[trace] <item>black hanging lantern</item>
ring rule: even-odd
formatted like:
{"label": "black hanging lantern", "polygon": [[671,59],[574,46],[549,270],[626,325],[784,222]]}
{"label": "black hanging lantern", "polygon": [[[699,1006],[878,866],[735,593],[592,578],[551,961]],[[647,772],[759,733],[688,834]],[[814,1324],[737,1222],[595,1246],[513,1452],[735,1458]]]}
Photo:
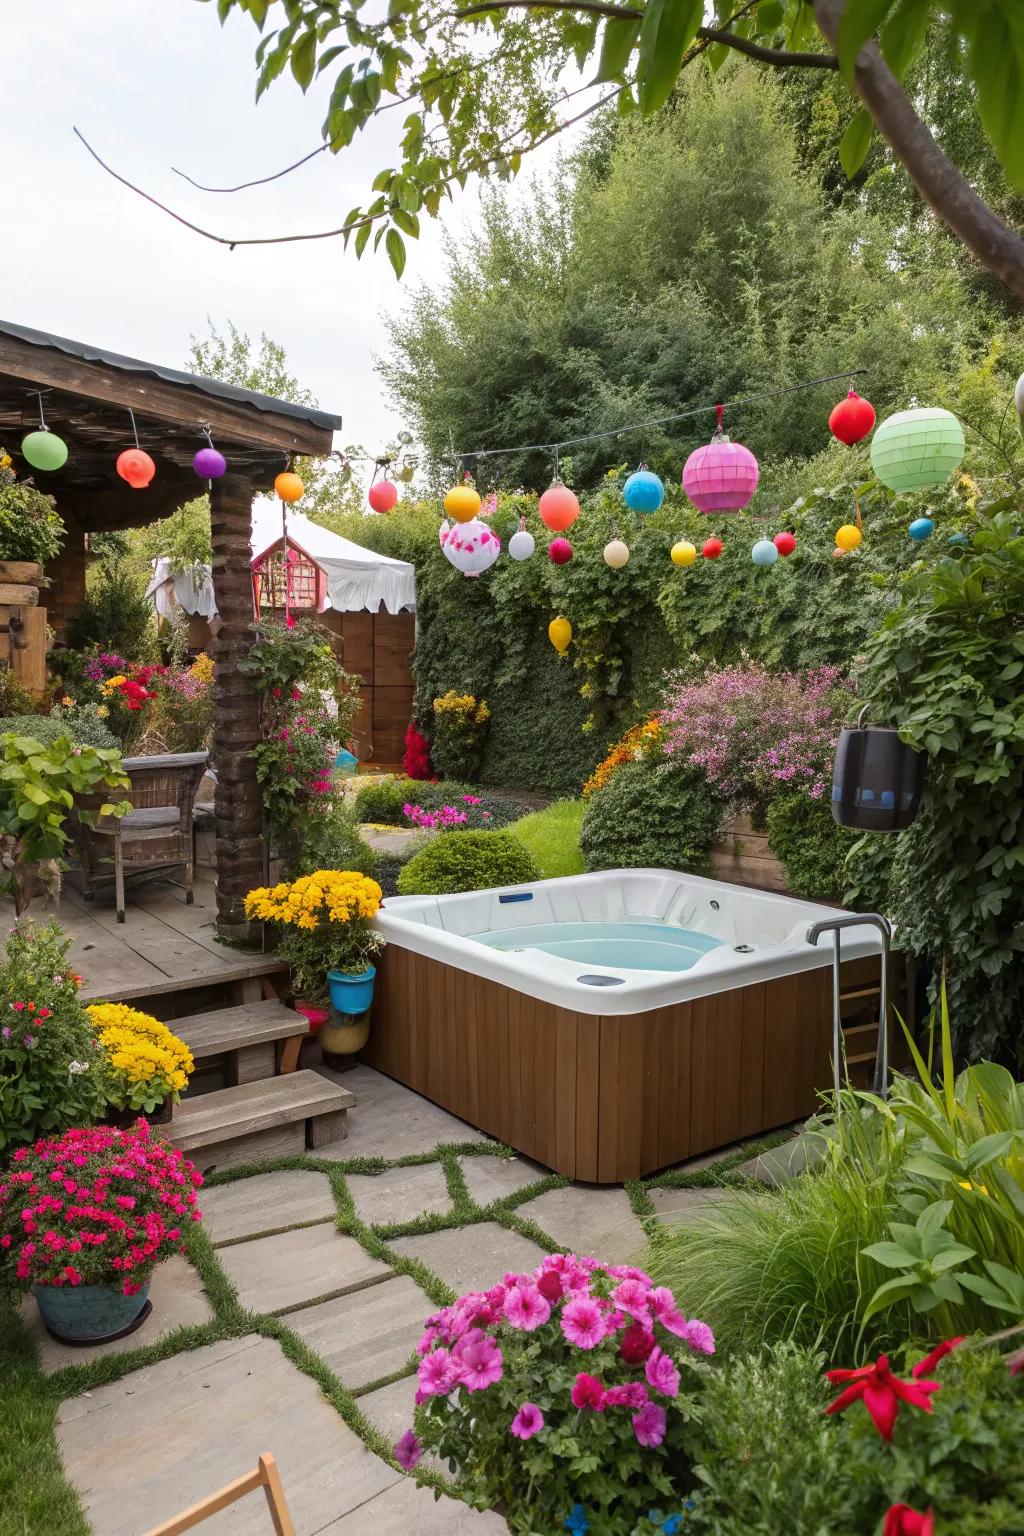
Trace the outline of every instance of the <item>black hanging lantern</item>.
{"label": "black hanging lantern", "polygon": [[918,812],[925,777],[926,755],[902,743],[897,728],[864,725],[866,705],[858,718],[856,727],[843,728],[838,743],[833,774],[832,809],[834,820],[841,826],[876,832],[897,832],[909,826]]}

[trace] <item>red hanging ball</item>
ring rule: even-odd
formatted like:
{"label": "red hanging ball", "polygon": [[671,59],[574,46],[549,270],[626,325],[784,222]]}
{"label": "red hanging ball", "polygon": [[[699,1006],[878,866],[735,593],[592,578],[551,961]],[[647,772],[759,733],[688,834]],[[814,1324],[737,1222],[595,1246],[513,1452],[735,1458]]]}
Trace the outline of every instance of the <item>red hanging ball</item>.
{"label": "red hanging ball", "polygon": [[557,565],[566,564],[573,556],[573,549],[571,544],[566,538],[555,538],[548,547],[549,558]]}
{"label": "red hanging ball", "polygon": [[372,485],[368,492],[368,502],[373,511],[382,514],[391,511],[398,502],[398,491],[396,486],[392,481],[382,480]]}
{"label": "red hanging ball", "polygon": [[141,449],[131,448],[123,451],[116,460],[116,471],[133,489],[146,488],[156,473],[156,466],[152,458]]}
{"label": "red hanging ball", "polygon": [[702,551],[704,558],[713,560],[719,558],[723,552],[724,545],[722,541],[716,537],[708,538],[703,544]]}
{"label": "red hanging ball", "polygon": [[797,545],[796,537],[789,531],[782,531],[775,536],[773,542],[780,556],[784,557],[793,553]]}
{"label": "red hanging ball", "polygon": [[860,396],[852,388],[846,398],[835,406],[829,417],[829,427],[834,436],[848,446],[852,446],[867,437],[875,424],[876,414],[872,404]]}

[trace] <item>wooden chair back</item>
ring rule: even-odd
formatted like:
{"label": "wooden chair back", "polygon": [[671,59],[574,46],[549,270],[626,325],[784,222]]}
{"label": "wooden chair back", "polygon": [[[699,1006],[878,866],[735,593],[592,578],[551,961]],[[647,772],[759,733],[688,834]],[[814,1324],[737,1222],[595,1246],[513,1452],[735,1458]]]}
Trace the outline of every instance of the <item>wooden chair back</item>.
{"label": "wooden chair back", "polygon": [[274,1457],[269,1453],[264,1453],[259,1458],[256,1468],[199,1501],[177,1515],[147,1531],[144,1536],[180,1536],[250,1493],[263,1488],[275,1536],[295,1536],[295,1529],[286,1502],[283,1487]]}

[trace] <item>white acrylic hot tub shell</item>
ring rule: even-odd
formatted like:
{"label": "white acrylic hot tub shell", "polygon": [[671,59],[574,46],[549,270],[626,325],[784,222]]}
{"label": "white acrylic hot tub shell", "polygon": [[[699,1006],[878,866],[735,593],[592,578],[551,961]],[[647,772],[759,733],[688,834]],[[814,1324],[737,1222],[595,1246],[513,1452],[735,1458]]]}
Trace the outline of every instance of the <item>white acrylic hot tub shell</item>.
{"label": "white acrylic hot tub shell", "polygon": [[[622,1015],[636,1013],[832,964],[832,935],[825,934],[814,947],[805,941],[810,925],[848,914],[836,908],[666,870],[622,869],[447,896],[388,897],[375,925],[389,943],[488,979],[557,1006],[595,1015]],[[587,921],[617,922],[646,919],[704,933],[724,941],[684,972],[661,972],[583,964],[529,948],[529,925]],[[843,932],[842,951],[844,961],[881,953],[878,931],[867,926]],[[523,951],[510,953],[479,943],[467,935],[523,927]],[[594,986],[577,978],[598,973],[619,979],[619,984]],[[752,945],[753,953],[736,953],[734,945]],[[510,895],[530,895],[528,900],[501,902]]]}

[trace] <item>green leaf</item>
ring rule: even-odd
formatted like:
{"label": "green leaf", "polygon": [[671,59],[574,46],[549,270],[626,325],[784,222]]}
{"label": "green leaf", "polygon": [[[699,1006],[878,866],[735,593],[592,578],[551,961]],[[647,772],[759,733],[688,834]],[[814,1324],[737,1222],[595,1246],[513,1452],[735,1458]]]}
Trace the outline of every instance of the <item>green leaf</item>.
{"label": "green leaf", "polygon": [[952,1201],[945,1200],[935,1202],[924,1209],[918,1217],[916,1223],[917,1230],[921,1237],[936,1233],[943,1225],[952,1210]]}
{"label": "green leaf", "polygon": [[914,1278],[899,1277],[886,1282],[877,1289],[864,1311],[861,1322],[865,1323],[878,1312],[908,1297],[917,1289],[919,1282]]}
{"label": "green leaf", "polygon": [[406,263],[406,252],[404,240],[398,230],[392,227],[388,229],[386,237],[386,250],[397,278],[401,279]]}
{"label": "green leaf", "polygon": [[610,18],[605,25],[596,83],[618,79],[625,73],[640,29],[640,19],[620,19]]}
{"label": "green leaf", "polygon": [[836,52],[843,72],[849,81],[853,78],[857,55],[864,44],[877,30],[893,7],[895,0],[846,0],[838,31]]}
{"label": "green leaf", "polygon": [[975,1250],[964,1245],[954,1243],[941,1250],[931,1261],[933,1272],[940,1273],[966,1261],[975,1256]]}
{"label": "green leaf", "polygon": [[869,1246],[860,1251],[864,1256],[873,1259],[887,1268],[898,1269],[912,1269],[919,1263],[918,1257],[895,1243],[883,1241]]}
{"label": "green leaf", "polygon": [[839,156],[842,167],[848,179],[852,179],[863,165],[870,148],[874,127],[872,120],[866,111],[862,107],[853,117],[842,136],[839,146]]}
{"label": "green leaf", "polygon": [[314,31],[306,31],[293,48],[291,55],[291,70],[294,78],[304,92],[313,79],[315,65],[316,47],[317,39]]}
{"label": "green leaf", "polygon": [[754,17],[758,32],[762,34],[767,34],[775,31],[782,25],[785,14],[785,5],[782,0],[768,0],[757,9]]}
{"label": "green leaf", "polygon": [[403,208],[397,207],[392,210],[391,216],[394,223],[402,232],[412,238],[418,238],[420,231],[420,223],[416,214],[410,213]]}
{"label": "green leaf", "polygon": [[976,86],[979,114],[1010,180],[1018,186],[1024,186],[1024,19],[1018,6],[960,4],[956,14],[969,39],[968,66]]}
{"label": "green leaf", "polygon": [[368,222],[360,227],[355,235],[354,248],[357,259],[361,256],[370,238],[373,228],[372,223]]}
{"label": "green leaf", "polygon": [[885,23],[880,34],[881,51],[889,67],[898,78],[902,78],[906,71],[918,56],[926,38],[930,4],[930,0],[897,0],[896,7]]}
{"label": "green leaf", "polygon": [[639,103],[642,111],[649,115],[659,110],[668,99],[676,82],[685,52],[695,37],[703,16],[703,0],[649,0],[640,27],[637,75]]}

